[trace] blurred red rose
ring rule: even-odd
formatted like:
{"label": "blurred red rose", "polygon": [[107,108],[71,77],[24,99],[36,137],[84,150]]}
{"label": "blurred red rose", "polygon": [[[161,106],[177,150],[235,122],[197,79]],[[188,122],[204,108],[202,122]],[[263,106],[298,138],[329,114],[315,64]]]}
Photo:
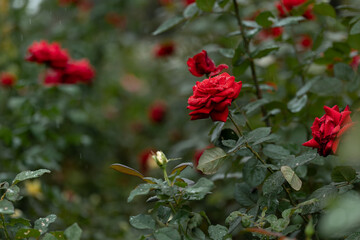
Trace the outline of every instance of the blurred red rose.
{"label": "blurred red rose", "polygon": [[87,59],[84,59],[76,61],[74,60],[68,63],[68,64],[64,70],[62,78],[62,83],[71,83],[69,84],[78,83],[90,83],[95,75],[95,71]]}
{"label": "blurred red rose", "polygon": [[53,68],[65,68],[69,59],[69,56],[66,50],[62,49],[58,43],[51,43],[51,44],[43,40],[39,42],[34,42],[28,49],[28,55],[26,58],[27,61],[40,63],[44,63],[48,65]]}
{"label": "blurred red rose", "polygon": [[15,75],[12,74],[7,72],[3,72],[2,74],[1,72],[0,78],[0,82],[3,87],[10,87],[14,85],[16,81],[16,79]]}
{"label": "blurred red rose", "polygon": [[226,122],[229,112],[228,106],[230,106],[233,100],[237,98],[240,92],[242,86],[242,82],[235,82],[235,77],[231,76],[227,73],[222,73],[222,74],[206,79],[201,82],[197,82],[193,89],[193,94],[188,100],[188,109],[193,110],[189,115],[191,116],[191,120],[201,119],[211,117],[213,121],[219,121]]}
{"label": "blurred red rose", "polygon": [[195,3],[196,0],[184,0],[185,5],[187,6],[193,3]]}
{"label": "blurred red rose", "polygon": [[167,109],[165,103],[159,101],[154,103],[150,106],[148,113],[149,119],[154,123],[160,123],[164,121],[166,115]]}
{"label": "blurred red rose", "polygon": [[155,46],[154,51],[155,57],[160,58],[170,56],[175,52],[175,43],[171,41],[170,42],[166,42],[159,44]]}
{"label": "blurred red rose", "polygon": [[203,76],[204,74],[212,76],[219,74],[222,70],[226,69],[229,67],[225,64],[221,64],[217,67],[214,62],[211,58],[208,57],[206,50],[201,50],[203,51],[188,59],[187,63],[189,71],[194,75],[194,76],[199,77]]}
{"label": "blurred red rose", "polygon": [[332,109],[324,105],[325,114],[320,119],[316,117],[311,129],[313,138],[307,142],[303,143],[303,146],[317,148],[320,155],[325,157],[332,153],[334,154],[336,153],[341,135],[345,132],[354,124],[350,117],[351,112],[348,106],[343,110],[345,111],[340,112],[338,107],[336,104]]}
{"label": "blurred red rose", "polygon": [[[307,2],[307,0],[280,0],[280,1],[276,3],[276,6],[280,17],[284,17],[288,16],[292,9],[301,5]],[[315,16],[312,11],[312,5],[309,5],[303,15],[306,19],[311,20],[315,19]],[[285,6],[285,10],[284,8]]]}
{"label": "blurred red rose", "polygon": [[156,151],[153,149],[145,149],[140,153],[138,157],[140,169],[140,172],[145,175],[149,170],[151,168],[156,165],[155,161],[153,161],[152,156]]}
{"label": "blurred red rose", "polygon": [[118,14],[114,12],[111,12],[106,14],[105,19],[107,23],[112,25],[117,28],[121,28],[121,29],[125,28],[126,24],[126,17]]}
{"label": "blurred red rose", "polygon": [[51,86],[61,84],[62,82],[63,71],[62,70],[50,69],[46,72],[44,79],[44,85]]}
{"label": "blurred red rose", "polygon": [[301,49],[308,49],[312,48],[313,42],[312,38],[308,35],[303,35],[299,40],[298,45],[299,45]]}
{"label": "blurred red rose", "polygon": [[354,57],[353,55],[350,65],[354,70],[355,71],[357,70],[360,63],[360,57],[359,55],[355,55]]}
{"label": "blurred red rose", "polygon": [[284,30],[283,27],[274,27],[272,28],[266,28],[259,32],[258,36],[258,40],[261,41],[263,41],[269,39],[275,39],[281,36],[282,35]]}

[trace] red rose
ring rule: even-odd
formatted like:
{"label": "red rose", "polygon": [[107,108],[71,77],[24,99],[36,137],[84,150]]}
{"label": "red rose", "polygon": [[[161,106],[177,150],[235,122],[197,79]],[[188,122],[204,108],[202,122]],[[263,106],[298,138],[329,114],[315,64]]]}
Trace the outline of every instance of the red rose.
{"label": "red rose", "polygon": [[223,69],[227,69],[229,67],[225,64],[220,64],[220,65],[216,67],[216,66],[212,59],[208,57],[207,53],[205,50],[201,50],[203,51],[197,54],[192,58],[189,58],[187,62],[188,68],[189,70],[194,76],[199,77],[203,76],[204,74],[212,76],[219,74]]}
{"label": "red rose", "polygon": [[231,76],[227,73],[222,73],[222,74],[206,79],[201,82],[197,82],[193,89],[193,94],[188,100],[188,109],[193,110],[189,115],[191,116],[191,120],[201,119],[211,117],[213,121],[220,121],[225,122],[227,119],[229,113],[228,106],[230,106],[232,101],[237,98],[240,92],[242,86],[242,82],[235,82],[235,77]]}
{"label": "red rose", "polygon": [[61,70],[57,70],[51,69],[47,71],[44,80],[44,84],[50,86],[61,84],[62,82],[63,71]]}
{"label": "red rose", "polygon": [[152,160],[152,156],[154,152],[157,152],[153,149],[144,149],[139,155],[139,159],[138,157],[140,167],[140,171],[142,174],[146,174],[151,166]]}
{"label": "red rose", "polygon": [[184,0],[185,5],[187,6],[193,3],[195,3],[196,0]]}
{"label": "red rose", "polygon": [[302,49],[308,49],[312,47],[313,43],[312,39],[311,37],[307,35],[303,35],[299,41],[299,45],[300,45]]}
{"label": "red rose", "polygon": [[170,56],[175,52],[175,46],[174,42],[170,41],[172,42],[167,42],[156,45],[154,49],[154,53],[157,58],[160,58]]}
{"label": "red rose", "polygon": [[355,71],[357,70],[360,63],[360,56],[358,55],[356,55],[352,57],[352,61],[351,61],[350,65]]}
{"label": "red rose", "polygon": [[68,54],[66,50],[62,49],[58,43],[51,43],[51,44],[45,41],[41,41],[39,42],[35,42],[30,46],[28,50],[29,54],[26,58],[27,61],[48,64],[50,67],[55,68],[64,68],[67,64],[69,58]]}
{"label": "red rose", "polygon": [[259,40],[262,41],[266,40],[270,38],[274,38],[273,39],[277,38],[281,36],[284,30],[283,27],[274,27],[272,28],[266,28],[259,32]]}
{"label": "red rose", "polygon": [[[307,0],[280,0],[280,1],[276,3],[276,6],[280,17],[285,17],[290,13],[292,9],[301,5],[307,2]],[[312,11],[312,5],[309,5],[303,15],[303,17],[304,17],[309,20],[313,20],[315,17]],[[284,8],[285,6],[285,10]]]}
{"label": "red rose", "polygon": [[332,109],[324,105],[325,114],[320,119],[316,117],[311,129],[313,138],[307,142],[301,144],[308,147],[317,148],[320,155],[325,157],[332,153],[335,154],[338,146],[341,135],[351,127],[353,123],[350,117],[351,112],[348,106],[345,108],[343,112],[340,112],[338,107],[336,104]]}
{"label": "red rose", "polygon": [[156,102],[150,106],[148,114],[149,114],[149,119],[154,123],[160,123],[164,121],[166,113],[166,105],[162,102]]}
{"label": "red rose", "polygon": [[90,64],[88,60],[84,59],[81,60],[69,62],[65,69],[64,70],[62,78],[62,83],[66,83],[70,84],[77,83],[90,83],[92,79],[95,75],[95,72],[93,68]]}
{"label": "red rose", "polygon": [[13,74],[5,72],[0,75],[0,82],[2,86],[6,87],[10,87],[14,85],[16,80],[16,78]]}

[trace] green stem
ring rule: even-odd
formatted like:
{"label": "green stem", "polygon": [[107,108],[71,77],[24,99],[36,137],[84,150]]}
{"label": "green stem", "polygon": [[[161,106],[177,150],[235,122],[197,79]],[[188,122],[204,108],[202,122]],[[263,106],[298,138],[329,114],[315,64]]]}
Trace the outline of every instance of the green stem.
{"label": "green stem", "polygon": [[[249,41],[246,35],[244,26],[241,20],[241,17],[239,12],[239,8],[237,2],[237,0],[233,0],[233,3],[235,11],[236,18],[240,29],[241,34],[244,44],[245,50],[249,58],[250,62],[250,67],[252,75],[252,77],[255,87],[256,91],[256,95],[258,100],[263,98],[262,95],[257,78],[257,75],[254,60],[251,56],[249,45]],[[262,105],[261,110],[263,117],[267,116],[267,112],[266,110]],[[270,123],[268,118],[264,119],[265,124],[266,124],[269,128],[270,124]]]}
{"label": "green stem", "polygon": [[10,240],[10,237],[5,224],[5,219],[3,214],[1,214],[1,217],[4,231],[6,239],[9,240]]}
{"label": "green stem", "polygon": [[169,186],[173,186],[172,185],[168,177],[166,170],[166,166],[163,166],[163,170],[164,178],[167,182]]}

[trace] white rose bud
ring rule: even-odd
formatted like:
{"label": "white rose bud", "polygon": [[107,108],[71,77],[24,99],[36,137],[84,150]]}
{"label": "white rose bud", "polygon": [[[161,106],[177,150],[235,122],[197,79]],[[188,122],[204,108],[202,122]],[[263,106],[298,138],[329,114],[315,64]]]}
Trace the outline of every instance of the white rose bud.
{"label": "white rose bud", "polygon": [[162,151],[157,151],[156,154],[155,153],[152,157],[155,161],[159,167],[161,167],[165,165],[168,161],[168,160],[165,155]]}

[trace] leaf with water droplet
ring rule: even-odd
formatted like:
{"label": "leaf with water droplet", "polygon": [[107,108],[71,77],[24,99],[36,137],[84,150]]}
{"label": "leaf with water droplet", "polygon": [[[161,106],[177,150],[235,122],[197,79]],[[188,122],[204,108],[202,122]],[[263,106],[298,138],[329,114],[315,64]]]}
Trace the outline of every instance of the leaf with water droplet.
{"label": "leaf with water droplet", "polygon": [[39,230],[41,234],[43,234],[47,232],[48,228],[48,226],[56,220],[56,215],[52,214],[44,218],[40,218],[34,222],[34,228]]}
{"label": "leaf with water droplet", "polygon": [[50,173],[51,171],[47,169],[38,169],[40,170],[32,171],[24,171],[16,175],[16,176],[12,183],[13,185],[25,180],[39,177],[45,173]]}

